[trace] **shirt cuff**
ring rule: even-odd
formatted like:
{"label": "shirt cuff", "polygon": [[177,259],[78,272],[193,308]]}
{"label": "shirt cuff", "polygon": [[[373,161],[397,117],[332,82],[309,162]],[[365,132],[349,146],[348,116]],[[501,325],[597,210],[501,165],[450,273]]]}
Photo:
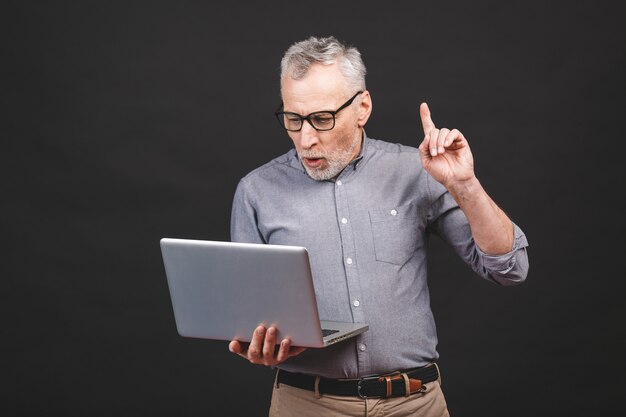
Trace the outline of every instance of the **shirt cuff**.
{"label": "shirt cuff", "polygon": [[493,271],[501,274],[505,274],[512,270],[515,266],[517,257],[516,255],[517,251],[528,246],[528,242],[524,233],[515,223],[513,223],[514,229],[514,243],[511,251],[507,253],[499,255],[491,255],[484,253],[476,244],[476,249],[483,262],[483,267],[488,271]]}

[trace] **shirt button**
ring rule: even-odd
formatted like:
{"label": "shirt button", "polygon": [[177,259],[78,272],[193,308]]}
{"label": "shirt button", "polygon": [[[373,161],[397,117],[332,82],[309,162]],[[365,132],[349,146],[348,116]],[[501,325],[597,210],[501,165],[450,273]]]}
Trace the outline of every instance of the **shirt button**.
{"label": "shirt button", "polygon": [[393,208],[390,212],[390,213],[392,216],[396,216],[397,215],[397,211],[394,209]]}
{"label": "shirt button", "polygon": [[336,183],[339,187],[340,186],[342,185],[342,181],[341,180],[337,180]]}
{"label": "shirt button", "polygon": [[359,300],[354,300],[353,303],[354,306],[357,307],[361,304],[360,303]]}
{"label": "shirt button", "polygon": [[353,263],[353,259],[349,257],[346,259],[346,263],[349,264],[349,265]]}
{"label": "shirt button", "polygon": [[365,344],[360,343],[358,347],[361,352],[362,350],[362,352],[366,350],[366,348]]}
{"label": "shirt button", "polygon": [[341,219],[341,223],[344,224],[346,224],[348,221],[345,217]]}

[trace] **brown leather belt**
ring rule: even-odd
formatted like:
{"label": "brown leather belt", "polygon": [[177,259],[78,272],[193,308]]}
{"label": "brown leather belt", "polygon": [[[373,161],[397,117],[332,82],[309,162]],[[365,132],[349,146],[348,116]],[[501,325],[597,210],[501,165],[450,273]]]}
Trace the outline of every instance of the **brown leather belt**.
{"label": "brown leather belt", "polygon": [[403,371],[399,371],[386,375],[378,375],[349,380],[318,377],[297,373],[293,373],[282,370],[278,370],[277,384],[284,384],[303,389],[313,391],[320,395],[325,394],[344,396],[357,396],[363,398],[385,398],[403,396],[408,396],[415,393],[427,391],[424,384],[437,380],[439,376],[438,367],[434,363],[427,366]]}

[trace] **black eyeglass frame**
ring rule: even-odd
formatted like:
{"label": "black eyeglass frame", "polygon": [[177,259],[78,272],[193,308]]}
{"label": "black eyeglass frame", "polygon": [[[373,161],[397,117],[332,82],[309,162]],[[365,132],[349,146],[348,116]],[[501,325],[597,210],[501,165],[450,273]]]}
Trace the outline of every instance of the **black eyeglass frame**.
{"label": "black eyeglass frame", "polygon": [[[336,115],[342,110],[350,106],[357,96],[365,91],[359,91],[335,111],[319,111],[313,112],[305,116],[291,112],[282,112],[278,110],[274,113],[280,126],[288,131],[297,132],[302,129],[305,119],[316,131],[328,131],[334,129],[336,122]],[[311,120],[312,117],[320,114],[331,114],[333,119],[332,126],[329,128],[317,128]],[[300,127],[297,129],[288,129],[284,123],[284,115],[291,115],[300,119]],[[280,110],[283,106],[282,102],[278,108]]]}

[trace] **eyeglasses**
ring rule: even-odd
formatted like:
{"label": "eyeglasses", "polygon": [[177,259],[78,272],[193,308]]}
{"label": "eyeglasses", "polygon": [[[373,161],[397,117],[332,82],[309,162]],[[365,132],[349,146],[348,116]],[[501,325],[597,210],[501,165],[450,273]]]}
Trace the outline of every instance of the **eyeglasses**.
{"label": "eyeglasses", "polygon": [[[339,112],[349,106],[359,94],[363,93],[363,91],[359,91],[335,111],[317,111],[304,116],[291,112],[284,112],[278,111],[274,113],[280,125],[288,131],[296,132],[301,130],[305,119],[311,126],[318,131],[327,131],[334,128],[336,116]],[[282,108],[282,102],[278,109]]]}

